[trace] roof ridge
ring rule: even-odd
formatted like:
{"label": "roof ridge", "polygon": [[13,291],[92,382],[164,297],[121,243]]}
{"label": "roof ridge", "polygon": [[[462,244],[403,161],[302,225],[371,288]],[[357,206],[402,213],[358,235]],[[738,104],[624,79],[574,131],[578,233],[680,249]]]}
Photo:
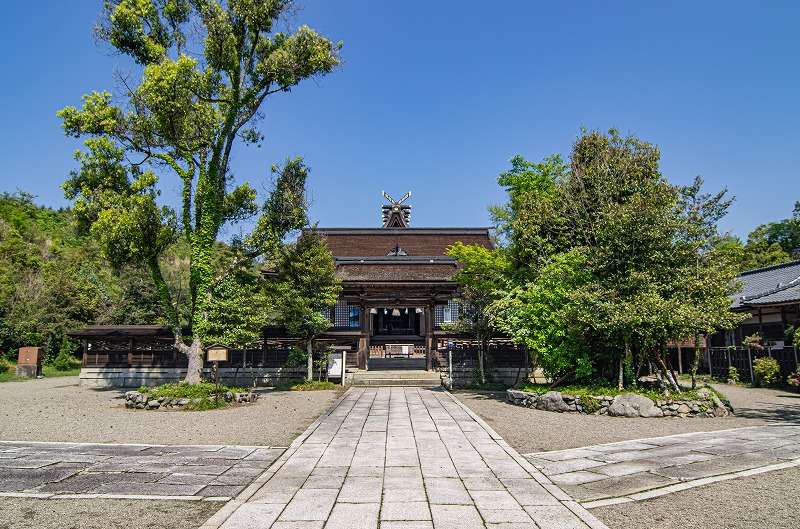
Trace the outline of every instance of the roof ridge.
{"label": "roof ridge", "polygon": [[742,296],[739,298],[743,301],[749,301],[763,297],[792,288],[795,286],[800,285],[800,276],[791,281],[785,284],[779,283],[778,286],[772,289],[759,293],[748,296]]}
{"label": "roof ridge", "polygon": [[787,262],[769,266],[745,271],[740,273],[739,276],[750,275],[756,273],[784,268],[792,266],[800,265],[800,260],[795,260]]}

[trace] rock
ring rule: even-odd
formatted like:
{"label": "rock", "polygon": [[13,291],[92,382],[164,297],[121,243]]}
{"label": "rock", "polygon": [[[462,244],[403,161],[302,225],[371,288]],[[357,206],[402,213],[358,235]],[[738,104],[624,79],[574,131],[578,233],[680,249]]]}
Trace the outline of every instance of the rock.
{"label": "rock", "polygon": [[711,394],[711,398],[714,404],[715,410],[715,414],[726,418],[729,414],[728,408],[726,406],[715,394]]}
{"label": "rock", "polygon": [[509,389],[507,392],[507,400],[516,404],[518,404],[525,400],[527,396],[527,394],[523,392]]}
{"label": "rock", "polygon": [[630,393],[620,395],[614,398],[613,402],[608,409],[608,414],[612,416],[627,417],[661,417],[664,415],[662,410],[656,406],[649,398],[639,395]]}
{"label": "rock", "polygon": [[150,409],[155,409],[159,407],[160,407],[160,402],[157,400],[152,400],[147,403],[147,407]]}
{"label": "rock", "polygon": [[702,400],[710,400],[712,395],[712,393],[709,389],[705,388],[702,388],[697,391],[698,398]]}
{"label": "rock", "polygon": [[183,398],[178,400],[177,403],[178,406],[183,406],[187,405],[190,401],[187,399]]}
{"label": "rock", "polygon": [[680,414],[686,414],[691,412],[692,410],[689,406],[684,403],[683,403],[678,406],[678,407],[676,411]]}
{"label": "rock", "polygon": [[550,391],[538,397],[536,401],[536,409],[547,411],[560,412],[569,411],[569,406],[562,401],[561,393],[556,391]]}

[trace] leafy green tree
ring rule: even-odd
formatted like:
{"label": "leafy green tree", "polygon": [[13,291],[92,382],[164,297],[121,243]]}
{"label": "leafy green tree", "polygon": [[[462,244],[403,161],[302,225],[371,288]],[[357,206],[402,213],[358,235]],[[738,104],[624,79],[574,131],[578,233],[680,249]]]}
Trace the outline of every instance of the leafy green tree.
{"label": "leafy green tree", "polygon": [[685,250],[684,267],[692,268],[691,258],[694,258],[694,271],[686,268],[682,274],[683,284],[677,294],[692,302],[679,307],[677,324],[669,337],[677,339],[690,335],[695,337],[694,357],[691,368],[692,388],[696,388],[696,375],[699,364],[702,333],[712,333],[721,328],[731,328],[745,316],[732,313],[729,309],[729,297],[736,288],[735,278],[741,254],[731,246],[731,236],[719,232],[718,223],[726,214],[736,197],[726,198],[727,188],[715,194],[701,193],[703,179],[697,175],[692,185],[679,188],[678,212],[681,222],[675,243],[677,248]]}
{"label": "leafy green tree", "polygon": [[459,242],[448,249],[448,254],[458,260],[463,265],[452,279],[462,284],[461,305],[461,313],[455,323],[443,324],[443,328],[449,331],[473,335],[478,343],[478,374],[481,384],[486,383],[486,358],[488,343],[493,333],[492,320],[490,309],[491,305],[497,298],[504,284],[503,272],[508,269],[508,264],[501,253],[491,251],[476,245],[467,245]]}
{"label": "leafy green tree", "polygon": [[[73,200],[78,223],[98,239],[106,258],[115,266],[130,262],[148,267],[175,336],[175,347],[190,357],[186,382],[199,383],[209,328],[208,316],[216,286],[248,260],[275,253],[285,235],[306,224],[304,189],[307,171],[300,159],[289,160],[282,169],[274,168],[278,180],[268,200],[259,207],[255,190],[247,183],[233,188],[230,161],[235,143],[258,143],[263,136],[254,128],[267,97],[290,89],[305,79],[330,73],[338,64],[339,46],[303,25],[291,34],[276,27],[292,7],[289,1],[135,0],[108,0],[95,34],[117,52],[130,56],[142,69],[142,80],[122,79],[125,91],[116,97],[104,91],[84,95],[82,108],[66,107],[58,113],[66,134],[85,139],[86,151],[75,153],[80,167],[63,186],[67,197]],[[192,336],[188,345],[181,334],[180,317],[159,260],[180,235],[189,247],[188,302]],[[214,270],[212,250],[223,224],[256,218],[253,232],[234,241],[236,257],[222,270]],[[179,212],[159,204],[159,177],[168,174],[176,177],[182,191]]]}
{"label": "leafy green tree", "polygon": [[281,253],[276,264],[277,276],[266,283],[267,299],[278,309],[277,323],[285,327],[289,333],[300,337],[305,341],[307,360],[307,380],[313,380],[313,341],[333,324],[322,312],[335,304],[341,291],[341,282],[334,277],[335,268],[332,255],[328,249],[326,242],[314,230],[304,231],[295,244],[287,246]]}
{"label": "leafy green tree", "polygon": [[683,190],[669,184],[659,171],[659,148],[649,143],[611,130],[606,134],[585,130],[572,147],[568,169],[557,155],[535,165],[519,157],[512,160],[512,169],[498,179],[510,193],[507,205],[491,209],[508,247],[499,249],[510,261],[498,297],[489,310],[493,317],[491,324],[529,348],[536,361],[556,383],[568,376],[587,377],[614,369],[621,389],[627,372],[632,377],[634,359],[651,358],[672,388],[680,391],[664,353],[667,340],[727,326],[732,322],[727,310],[733,286],[733,267],[714,248],[718,241],[716,223],[729,207],[723,192],[714,196],[700,194],[701,179]]}

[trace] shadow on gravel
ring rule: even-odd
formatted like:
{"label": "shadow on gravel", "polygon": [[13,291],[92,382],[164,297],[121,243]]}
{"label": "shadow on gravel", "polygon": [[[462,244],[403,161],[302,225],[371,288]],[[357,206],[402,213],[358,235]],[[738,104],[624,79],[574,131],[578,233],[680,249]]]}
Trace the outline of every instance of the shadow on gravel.
{"label": "shadow on gravel", "polygon": [[[739,407],[734,410],[734,416],[737,417],[757,419],[768,421],[789,422],[800,423],[800,404],[787,404],[781,407],[771,406],[762,408],[754,407]],[[796,397],[787,397],[790,398],[798,398]]]}
{"label": "shadow on gravel", "polygon": [[465,395],[468,395],[477,400],[491,400],[504,403],[507,403],[506,396],[506,392],[488,391],[464,390],[457,390],[453,393]]}

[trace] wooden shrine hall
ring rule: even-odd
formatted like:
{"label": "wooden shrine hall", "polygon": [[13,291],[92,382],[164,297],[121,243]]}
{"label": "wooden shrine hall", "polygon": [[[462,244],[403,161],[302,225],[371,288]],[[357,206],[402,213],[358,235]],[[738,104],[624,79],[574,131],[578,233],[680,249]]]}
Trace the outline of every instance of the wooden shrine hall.
{"label": "wooden shrine hall", "polygon": [[[338,302],[329,313],[333,325],[322,338],[338,348],[356,352],[357,366],[361,369],[369,369],[371,356],[424,356],[424,366],[429,370],[438,367],[437,354],[441,342],[457,337],[441,328],[442,324],[454,321],[458,316],[460,286],[451,279],[458,269],[458,262],[447,254],[447,248],[458,242],[479,245],[489,249],[495,248],[487,228],[414,228],[410,227],[411,205],[404,204],[411,192],[397,202],[384,192],[389,203],[382,206],[383,224],[380,228],[317,228],[317,232],[326,239],[335,263],[335,276],[342,280],[343,291]],[[282,339],[279,329],[268,329],[264,338]]]}

